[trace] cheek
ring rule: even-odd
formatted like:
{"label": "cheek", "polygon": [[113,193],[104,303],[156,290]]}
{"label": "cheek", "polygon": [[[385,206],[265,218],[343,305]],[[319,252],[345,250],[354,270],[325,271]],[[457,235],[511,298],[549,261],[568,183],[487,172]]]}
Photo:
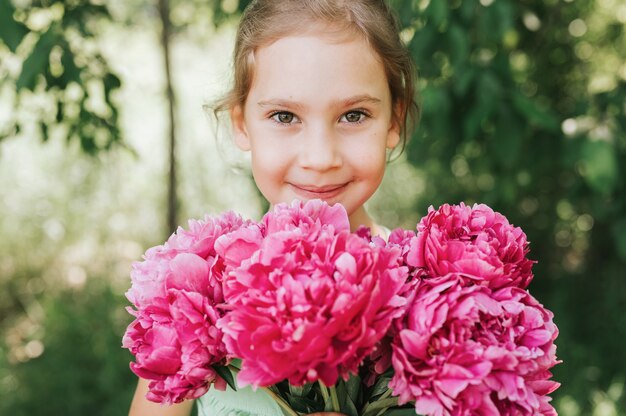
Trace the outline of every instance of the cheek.
{"label": "cheek", "polygon": [[363,176],[369,176],[373,179],[384,174],[386,163],[386,148],[380,137],[376,136],[370,143],[365,144],[365,143],[355,148],[349,153],[352,161],[352,165],[356,167],[360,171]]}
{"label": "cheek", "polygon": [[261,192],[271,203],[275,203],[280,193],[280,188],[286,179],[289,168],[289,155],[285,152],[275,146],[252,146],[252,171],[255,182]]}
{"label": "cheek", "polygon": [[257,149],[256,151],[253,147],[252,154],[252,168],[256,181],[266,182],[271,180],[279,173],[281,168],[280,163],[280,158],[275,153],[264,151]]}

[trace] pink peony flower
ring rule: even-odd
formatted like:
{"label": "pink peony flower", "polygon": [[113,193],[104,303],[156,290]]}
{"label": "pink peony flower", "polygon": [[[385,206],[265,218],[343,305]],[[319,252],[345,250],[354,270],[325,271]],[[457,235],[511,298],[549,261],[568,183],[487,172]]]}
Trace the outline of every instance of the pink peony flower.
{"label": "pink peony flower", "polygon": [[223,390],[226,385],[224,380],[218,376],[212,365],[217,364],[225,364],[226,351],[222,339],[222,333],[216,328],[216,321],[224,314],[213,306],[207,297],[195,292],[171,289],[166,299],[156,298],[153,306],[137,311],[131,311],[137,318],[128,328],[123,339],[123,347],[128,348],[137,361],[130,365],[132,371],[140,377],[150,380],[147,398],[152,401],[168,404],[178,403],[186,399],[197,398],[207,392],[210,385],[215,384],[216,388]]}
{"label": "pink peony flower", "polygon": [[332,206],[322,200],[317,199],[306,201],[295,200],[290,204],[282,203],[277,205],[263,217],[260,225],[264,235],[271,234],[282,231],[289,231],[296,228],[305,229],[316,226],[318,227],[322,225],[331,226],[337,231],[346,230],[350,229],[349,219],[344,207],[340,204],[336,204]]}
{"label": "pink peony flower", "polygon": [[[342,226],[337,230],[335,225],[345,222],[340,217],[330,223],[299,216],[304,212],[322,212],[318,201],[310,201],[297,207],[290,222],[285,205],[265,215],[263,230],[266,234],[255,252],[238,266],[229,270],[224,282],[226,298],[232,310],[217,324],[225,333],[224,341],[231,353],[244,360],[237,380],[241,385],[268,386],[286,379],[295,386],[319,380],[328,385],[334,384],[339,376],[346,378],[349,373],[356,373],[358,366],[385,334],[393,318],[401,314],[406,306],[406,300],[398,295],[406,280],[406,268],[399,265],[399,250],[395,248],[377,247]],[[256,234],[246,229],[247,237],[238,239],[236,232],[232,240],[247,243],[255,238],[246,238]],[[279,222],[272,218],[275,212],[281,217]],[[292,228],[293,223],[301,225]]]}
{"label": "pink peony flower", "polygon": [[215,248],[219,257],[223,259],[227,267],[237,267],[243,261],[250,258],[252,254],[260,248],[264,238],[268,235],[283,232],[291,232],[297,229],[304,231],[312,229],[330,228],[337,231],[350,229],[348,217],[344,207],[339,204],[332,206],[321,200],[311,200],[306,202],[295,200],[290,204],[278,204],[269,212],[265,215],[259,223],[248,223],[241,227],[236,232],[225,235],[216,241]]}
{"label": "pink peony flower", "polygon": [[128,326],[122,345],[135,355],[135,361],[130,367],[138,376],[150,380],[147,398],[153,401],[171,404],[190,398],[196,398],[205,393],[212,383],[219,388],[225,387],[225,381],[218,376],[212,366],[226,363],[226,348],[222,341],[223,335],[216,325],[218,319],[224,315],[223,304],[222,274],[224,270],[224,260],[216,255],[215,242],[220,237],[249,224],[230,212],[215,218],[206,217],[204,221],[189,221],[189,230],[180,229],[163,245],[147,250],[143,263],[134,263],[131,275],[132,285],[126,295],[137,309],[127,308],[136,319]]}
{"label": "pink peony flower", "polygon": [[[179,228],[168,240],[165,244],[148,249],[142,262],[134,262],[131,274],[132,287],[125,293],[129,301],[138,308],[143,308],[148,306],[152,303],[154,298],[162,298],[166,296],[167,284],[171,279],[171,271],[172,260],[180,253],[187,253],[194,254],[207,261],[213,272],[219,272],[221,264],[217,264],[214,245],[217,238],[239,228],[250,224],[250,222],[244,222],[241,217],[231,212],[228,212],[217,217],[205,217],[203,221],[189,220],[189,230]],[[217,302],[221,302],[221,274],[213,273],[213,279],[206,279],[201,283],[194,279],[186,279],[192,284],[198,284],[197,288],[207,295],[209,291],[216,291],[212,296]]]}
{"label": "pink peony flower", "polygon": [[411,246],[415,244],[417,236],[415,232],[411,230],[406,230],[401,228],[397,228],[392,231],[389,236],[388,241],[389,244],[397,246],[401,249],[403,261],[408,265],[414,267],[408,260],[408,256],[411,251]]}
{"label": "pink peony flower", "polygon": [[492,292],[489,288],[479,285],[468,286],[461,275],[453,273],[441,277],[421,280],[414,300],[401,324],[401,329],[393,344],[392,364],[395,372],[390,385],[400,404],[415,401],[416,413],[428,415],[463,415],[470,414],[493,415],[556,415],[547,395],[559,387],[559,383],[550,380],[550,368],[557,364],[555,341],[558,331],[552,320],[553,314],[544,308],[524,289],[509,287]]}
{"label": "pink peony flower", "polygon": [[462,203],[458,206],[445,204],[436,211],[431,207],[427,216],[422,219],[418,225],[417,238],[410,241],[410,250],[406,258],[410,266],[425,268],[429,276],[442,276],[449,273],[460,273],[469,278],[495,289],[507,286],[526,288],[532,279],[532,261],[526,258],[529,250],[526,236],[519,227],[513,227],[504,216],[481,204],[470,207]]}
{"label": "pink peony flower", "polygon": [[[379,376],[383,374],[391,367],[392,355],[392,341],[397,335],[399,328],[399,324],[397,321],[403,319],[403,314],[395,318],[387,332],[370,355],[363,364],[362,374],[365,385],[369,387],[373,385]],[[414,231],[399,228],[393,230],[390,234],[386,243],[383,240],[383,245],[390,247],[395,247],[399,249],[401,255],[400,259],[403,265],[407,266],[408,273],[407,280],[399,295],[404,298],[410,303],[414,297],[416,286],[421,278],[425,277],[425,272],[422,268],[418,268],[410,265],[407,261],[407,257],[410,251],[411,243],[415,241],[417,237]]]}

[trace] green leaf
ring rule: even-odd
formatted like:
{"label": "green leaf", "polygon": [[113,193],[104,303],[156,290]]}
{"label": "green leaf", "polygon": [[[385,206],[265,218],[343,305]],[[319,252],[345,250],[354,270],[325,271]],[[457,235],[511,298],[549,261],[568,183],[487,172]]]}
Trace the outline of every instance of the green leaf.
{"label": "green leaf", "polygon": [[388,386],[391,379],[390,377],[384,377],[382,376],[378,378],[378,379],[372,390],[372,392],[370,396],[371,398],[375,398],[381,395],[387,391],[388,390]]}
{"label": "green leaf", "polygon": [[14,16],[15,8],[10,0],[2,0],[0,3],[0,39],[7,45],[10,50],[14,53],[24,37],[28,32],[27,27],[20,22],[14,20]]}
{"label": "green leaf", "polygon": [[619,220],[612,225],[612,233],[614,238],[617,251],[619,256],[622,260],[626,261],[626,218],[621,218],[623,219]]}
{"label": "green leaf", "polygon": [[581,161],[584,167],[583,172],[583,176],[591,188],[602,195],[609,195],[614,189],[618,180],[618,164],[613,146],[608,141],[586,141],[582,147]]}
{"label": "green leaf", "polygon": [[17,91],[24,88],[34,90],[37,80],[38,75],[43,74],[48,65],[50,52],[56,41],[57,35],[53,33],[54,24],[48,30],[41,35],[30,55],[26,59],[23,64],[21,73],[16,83]]}
{"label": "green leaf", "polygon": [[476,103],[469,111],[465,117],[463,123],[463,128],[464,140],[471,140],[475,139],[480,129],[482,124],[492,113],[493,107],[490,103]]}
{"label": "green leaf", "polygon": [[298,412],[307,413],[313,410],[317,410],[319,405],[316,401],[310,398],[306,397],[302,397],[286,394],[286,398],[288,403],[292,409]]}
{"label": "green leaf", "polygon": [[478,134],[484,121],[490,118],[496,107],[496,105],[500,102],[502,94],[502,89],[500,81],[492,71],[484,71],[479,76],[477,81],[476,92],[477,96],[468,111],[463,120],[463,136],[464,140],[473,140]]}
{"label": "green leaf", "polygon": [[472,67],[470,67],[455,73],[455,81],[453,84],[453,89],[455,94],[462,97],[466,95],[470,87],[475,79],[477,71]]}
{"label": "green leaf", "polygon": [[292,396],[300,397],[304,397],[307,396],[312,389],[313,385],[312,383],[308,383],[303,386],[294,386],[290,384],[288,385],[289,391]]}
{"label": "green leaf", "polygon": [[81,70],[77,66],[74,59],[74,55],[67,42],[63,42],[61,61],[63,68],[63,73],[60,78],[60,84],[61,88],[65,88],[71,82],[76,82],[80,84],[82,83],[80,76]]}
{"label": "green leaf", "polygon": [[432,115],[436,117],[438,115],[447,115],[452,105],[449,98],[446,94],[446,90],[429,84],[421,92],[422,106],[424,115]]}
{"label": "green leaf", "polygon": [[231,360],[230,365],[238,369],[241,369],[242,364],[242,360],[238,358],[235,358]]}
{"label": "green leaf", "polygon": [[525,131],[524,127],[519,121],[510,111],[508,107],[502,106],[499,110],[495,134],[492,135],[490,144],[495,156],[495,161],[502,167],[506,169],[515,169],[518,160],[521,153],[521,149]]}
{"label": "green leaf", "polygon": [[343,380],[339,379],[336,385],[336,391],[340,407],[341,412],[350,416],[358,416],[358,412],[356,412],[356,407],[349,396],[347,389],[347,383]]}
{"label": "green leaf", "polygon": [[363,416],[372,416],[377,415],[389,408],[392,408],[398,406],[398,397],[392,397],[379,400],[375,400],[368,403],[363,412]]}
{"label": "green leaf", "polygon": [[348,397],[347,396],[347,401],[343,402],[342,409],[341,408],[342,412],[343,413],[349,416],[359,416],[357,407],[356,406],[354,402]]}
{"label": "green leaf", "polygon": [[498,24],[498,36],[500,40],[506,32],[514,26],[514,15],[515,15],[512,4],[509,2],[503,1],[493,2],[494,11],[497,18]]}
{"label": "green leaf", "polygon": [[39,125],[41,132],[41,138],[43,142],[46,142],[49,138],[48,126],[45,121],[40,121]]}
{"label": "green leaf", "polygon": [[438,34],[432,26],[425,26],[419,33],[419,34],[413,37],[410,42],[409,47],[411,54],[419,68],[423,68],[428,62],[432,61],[432,56],[436,50],[438,39]]}
{"label": "green leaf", "polygon": [[415,416],[416,412],[415,408],[407,408],[403,409],[390,409],[384,413],[383,412],[383,416]]}
{"label": "green leaf", "polygon": [[230,369],[226,366],[218,365],[214,365],[213,367],[219,376],[225,380],[229,387],[235,391],[237,390],[237,386],[234,379],[233,375]]}
{"label": "green leaf", "polygon": [[448,31],[448,39],[450,51],[450,61],[457,71],[459,65],[466,61],[469,55],[469,40],[466,32],[458,25],[452,24]]}
{"label": "green leaf", "polygon": [[502,96],[502,89],[503,91],[501,80],[494,71],[489,70],[481,73],[477,84],[479,99],[484,104],[488,104],[495,108],[496,103],[499,102]]}
{"label": "green leaf", "polygon": [[480,9],[478,23],[478,27],[482,36],[487,40],[494,43],[501,43],[505,32],[513,25],[513,10],[509,2],[504,1],[496,1],[489,6]]}
{"label": "green leaf", "polygon": [[359,393],[361,389],[361,378],[357,375],[352,375],[345,384],[348,396],[351,401],[355,403],[359,400]]}
{"label": "green leaf", "polygon": [[425,15],[429,16],[434,26],[438,26],[444,22],[447,18],[448,14],[447,1],[436,1],[432,0],[429,4],[425,11]]}
{"label": "green leaf", "polygon": [[104,78],[103,81],[105,88],[105,89],[108,93],[111,90],[118,89],[121,85],[121,80],[115,75],[111,73],[107,73]]}
{"label": "green leaf", "polygon": [[335,410],[333,408],[332,402],[329,400],[325,402],[324,412],[334,412]]}
{"label": "green leaf", "polygon": [[63,121],[64,117],[64,104],[62,101],[58,101],[57,104],[57,110],[56,114],[55,119],[57,123],[61,123]]}
{"label": "green leaf", "polygon": [[401,28],[404,28],[413,25],[413,20],[417,13],[414,12],[414,2],[410,1],[402,0],[390,0],[389,3],[391,7],[395,10],[398,17]]}
{"label": "green leaf", "polygon": [[545,128],[550,131],[558,131],[560,127],[560,124],[556,116],[552,112],[545,108],[543,108],[526,96],[519,92],[513,92],[512,97],[514,106],[518,111],[531,124]]}

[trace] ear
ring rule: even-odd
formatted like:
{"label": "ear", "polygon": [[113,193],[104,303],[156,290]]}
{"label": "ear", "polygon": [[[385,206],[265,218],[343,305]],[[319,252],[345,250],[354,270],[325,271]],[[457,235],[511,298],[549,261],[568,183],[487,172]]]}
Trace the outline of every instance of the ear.
{"label": "ear", "polygon": [[401,130],[400,126],[400,122],[402,111],[402,107],[401,103],[396,103],[393,107],[387,136],[386,147],[390,149],[394,149],[400,142],[400,134]]}
{"label": "ear", "polygon": [[248,151],[251,149],[251,145],[248,133],[245,125],[245,121],[243,108],[241,105],[237,105],[232,108],[230,114],[234,140],[236,145],[240,150],[244,151]]}

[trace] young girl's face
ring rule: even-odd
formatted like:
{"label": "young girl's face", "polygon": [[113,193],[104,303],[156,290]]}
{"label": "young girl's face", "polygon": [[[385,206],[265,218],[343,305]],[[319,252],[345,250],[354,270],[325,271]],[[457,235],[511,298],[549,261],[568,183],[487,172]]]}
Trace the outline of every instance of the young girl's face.
{"label": "young girl's face", "polygon": [[365,40],[358,36],[346,37],[317,32],[301,36],[287,36],[258,49],[254,55],[254,78],[244,106],[234,108],[231,113],[236,143],[242,149],[251,151],[253,176],[259,189],[272,205],[293,200],[323,199],[331,204],[340,203],[345,207],[351,219],[364,217],[363,205],[377,189],[383,177],[386,161],[386,149],[395,147],[399,141],[399,128],[392,113],[392,100],[383,64]]}

